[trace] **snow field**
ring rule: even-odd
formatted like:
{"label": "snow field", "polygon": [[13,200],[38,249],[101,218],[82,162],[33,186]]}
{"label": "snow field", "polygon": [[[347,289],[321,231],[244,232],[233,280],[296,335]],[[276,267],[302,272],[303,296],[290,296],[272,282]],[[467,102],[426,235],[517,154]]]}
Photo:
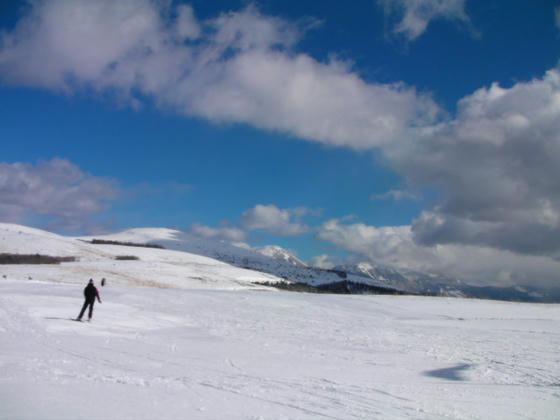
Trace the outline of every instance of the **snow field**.
{"label": "snow field", "polygon": [[55,283],[11,276],[0,281],[0,418],[11,419],[86,419],[219,418],[266,419],[334,418],[339,419],[549,419],[560,418],[560,306],[425,297],[316,295],[253,290],[177,289],[112,284],[100,289],[103,304],[95,303],[93,323],[70,321],[80,311],[86,278],[80,283]]}

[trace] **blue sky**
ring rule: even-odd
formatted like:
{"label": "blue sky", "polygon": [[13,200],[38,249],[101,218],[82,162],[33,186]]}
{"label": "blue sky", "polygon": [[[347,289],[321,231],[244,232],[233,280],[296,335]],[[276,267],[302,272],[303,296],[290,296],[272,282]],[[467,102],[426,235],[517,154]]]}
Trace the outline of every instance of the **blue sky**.
{"label": "blue sky", "polygon": [[262,246],[274,243],[293,250],[303,259],[327,267],[337,263],[362,260],[452,276],[483,284],[557,284],[560,253],[559,123],[560,119],[560,1],[388,0],[354,1],[342,8],[339,1],[85,1],[26,1],[5,1],[0,4],[0,135],[4,147],[0,160],[0,221],[27,224],[71,234],[111,231],[134,227],[172,226],[204,236]]}

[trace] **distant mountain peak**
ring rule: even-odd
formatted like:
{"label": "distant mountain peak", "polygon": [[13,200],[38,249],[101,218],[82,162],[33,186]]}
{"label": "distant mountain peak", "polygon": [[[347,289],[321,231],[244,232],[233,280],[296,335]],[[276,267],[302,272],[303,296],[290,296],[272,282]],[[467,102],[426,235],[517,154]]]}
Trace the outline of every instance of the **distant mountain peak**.
{"label": "distant mountain peak", "polygon": [[261,254],[275,259],[284,261],[289,263],[295,266],[307,267],[307,264],[302,261],[296,256],[294,252],[281,247],[276,245],[269,245],[263,247],[255,248],[255,251]]}

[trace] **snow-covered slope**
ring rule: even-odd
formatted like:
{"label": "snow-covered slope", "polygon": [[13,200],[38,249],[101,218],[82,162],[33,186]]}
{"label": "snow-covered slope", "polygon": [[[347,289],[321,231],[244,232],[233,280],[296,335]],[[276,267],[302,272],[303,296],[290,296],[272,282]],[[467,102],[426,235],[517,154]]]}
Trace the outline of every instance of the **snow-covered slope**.
{"label": "snow-covered slope", "polygon": [[431,419],[558,419],[559,391],[560,305],[517,304],[491,301],[407,296],[346,296],[236,290],[168,289],[115,285],[111,283],[100,290],[103,304],[96,304],[92,323],[71,321],[81,307],[83,284],[59,284],[14,277],[0,280],[0,419]]}
{"label": "snow-covered slope", "polygon": [[[112,245],[94,245],[86,242],[86,238],[74,238],[61,236],[39,230],[11,224],[0,224],[0,253],[23,254],[40,254],[52,256],[77,257],[77,261],[53,265],[0,265],[0,276],[13,277],[69,283],[82,283],[90,278],[99,281],[102,277],[115,284],[183,288],[200,288],[233,289],[255,287],[254,282],[276,282],[281,280],[275,276],[238,267],[204,256],[172,250]],[[150,242],[153,238],[164,239],[170,237],[176,232],[168,229],[139,229],[122,235],[122,239],[134,242]],[[136,260],[116,260],[122,256],[139,258]]]}

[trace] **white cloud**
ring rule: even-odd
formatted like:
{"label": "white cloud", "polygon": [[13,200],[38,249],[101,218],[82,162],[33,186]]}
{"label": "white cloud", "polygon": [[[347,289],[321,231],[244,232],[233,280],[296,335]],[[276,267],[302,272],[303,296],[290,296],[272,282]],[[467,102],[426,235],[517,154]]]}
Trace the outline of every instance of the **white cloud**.
{"label": "white cloud", "polygon": [[250,245],[245,242],[241,242],[237,241],[239,242],[231,242],[231,245],[235,246],[239,248],[247,250],[251,250],[252,248]]}
{"label": "white cloud", "polygon": [[223,239],[231,241],[243,241],[246,237],[246,232],[238,228],[234,227],[224,226],[216,228],[211,227],[201,224],[195,223],[189,228],[189,232],[198,236],[215,239]]}
{"label": "white cloud", "polygon": [[9,222],[23,223],[33,217],[46,217],[51,220],[51,226],[61,230],[74,231],[89,231],[97,227],[91,218],[108,209],[110,201],[117,197],[117,190],[113,181],[84,173],[75,165],[65,159],[53,159],[49,161],[42,161],[35,165],[28,163],[0,163],[0,219]]}
{"label": "white cloud", "polygon": [[308,212],[301,208],[293,209],[280,209],[274,205],[263,205],[259,204],[254,207],[244,212],[242,215],[240,223],[244,230],[249,231],[261,230],[273,234],[281,236],[293,236],[302,234],[309,231],[309,227],[306,225],[294,220],[294,215],[296,219],[302,216]]}
{"label": "white cloud", "polygon": [[238,223],[232,223],[228,221],[223,221],[219,227],[212,227],[198,223],[191,225],[189,231],[194,234],[207,238],[222,239],[239,242],[245,240],[250,233],[254,231],[258,231],[280,236],[296,236],[310,231],[310,227],[300,222],[301,218],[307,215],[317,215],[319,212],[303,207],[299,207],[291,209],[281,209],[274,205],[263,205],[259,204],[245,211],[242,215]]}
{"label": "white cloud", "polygon": [[[169,102],[188,99],[185,109],[213,120],[235,122],[245,122],[261,128],[286,132],[309,140],[359,149],[369,148],[407,135],[412,126],[420,126],[433,121],[439,110],[429,97],[420,95],[403,85],[382,85],[368,84],[352,73],[334,63],[327,65],[318,62],[306,55],[290,56],[279,52],[254,50],[239,55],[220,66],[219,73],[209,81],[207,76],[201,78],[195,95],[182,95],[169,98]],[[174,102],[180,107],[182,102]]]}
{"label": "white cloud", "polygon": [[178,38],[182,40],[189,39],[196,39],[200,37],[201,33],[201,28],[199,24],[194,15],[194,12],[191,6],[187,5],[179,5],[177,8],[177,14],[176,29]]}
{"label": "white cloud", "polygon": [[212,39],[211,44],[218,49],[221,55],[225,49],[233,49],[238,51],[261,50],[267,50],[273,47],[289,47],[295,44],[299,40],[301,35],[300,30],[297,26],[281,19],[263,15],[259,13],[255,6],[251,5],[241,12],[231,12],[225,13],[214,19],[209,22],[215,31],[211,36]]}
{"label": "white cloud", "polygon": [[[111,93],[135,107],[142,102],[133,92],[153,98],[159,107],[220,122],[248,123],[260,128],[280,131],[309,140],[363,149],[404,137],[437,119],[441,111],[430,97],[400,83],[390,84],[368,84],[344,64],[336,61],[322,63],[305,54],[294,54],[291,49],[305,31],[300,24],[262,15],[253,7],[225,14],[211,20],[198,22],[190,8],[184,5],[174,12],[167,3],[144,0],[100,1],[73,0],[51,0],[32,3],[29,14],[21,20],[13,31],[3,34],[0,43],[0,76],[4,82],[72,92],[85,88]],[[169,23],[161,16],[177,16]]]}
{"label": "white cloud", "polygon": [[309,262],[309,266],[325,269],[331,269],[336,265],[330,261],[330,256],[326,254],[321,254],[323,255],[316,256],[311,258]]}
{"label": "white cloud", "polygon": [[[375,227],[359,223],[345,224],[336,218],[325,223],[318,229],[317,239],[327,241],[370,261],[395,267],[399,269],[439,274],[468,281],[473,284],[516,285],[557,286],[560,262],[548,257],[534,256],[524,256],[508,251],[503,251],[487,247],[449,244],[445,245],[426,246],[415,243],[411,226]],[[328,264],[329,258],[321,258],[318,262]]]}
{"label": "white cloud", "polygon": [[2,51],[0,55],[0,68],[5,81],[63,90],[71,90],[73,82],[89,81],[94,84],[99,84],[111,66],[118,66],[125,57],[129,59],[141,55],[162,43],[160,28],[161,23],[158,12],[149,0],[99,1],[78,1],[53,0],[31,2],[31,12],[19,22],[14,32],[2,35]]}
{"label": "white cloud", "polygon": [[338,219],[333,219],[324,223],[317,231],[317,239],[327,241],[353,253],[366,256],[370,259],[401,268],[411,268],[415,267],[420,270],[428,270],[437,262],[429,248],[420,248],[413,243],[410,226],[380,227],[369,226],[361,223],[344,224]]}
{"label": "white cloud", "polygon": [[488,88],[480,89],[460,101],[456,119],[435,126],[432,130],[410,142],[390,145],[384,151],[392,166],[413,185],[439,187],[445,194],[445,200],[436,207],[422,214],[413,226],[415,239],[427,245],[449,243],[480,245],[505,249],[521,253],[544,255],[559,255],[560,249],[560,190],[557,183],[560,175],[560,72],[553,68],[542,78],[516,84],[509,88],[503,88],[495,84]]}
{"label": "white cloud", "polygon": [[338,256],[326,254],[322,254],[311,258],[308,264],[309,266],[324,269],[332,269],[338,266],[342,265],[358,263],[358,261],[354,255],[347,256],[343,258]]}
{"label": "white cloud", "polygon": [[445,19],[469,24],[470,20],[465,10],[465,0],[378,0],[378,2],[384,9],[386,16],[398,15],[401,20],[393,27],[393,32],[404,37],[409,41],[414,40],[423,34],[426,30],[431,21],[438,19]]}

